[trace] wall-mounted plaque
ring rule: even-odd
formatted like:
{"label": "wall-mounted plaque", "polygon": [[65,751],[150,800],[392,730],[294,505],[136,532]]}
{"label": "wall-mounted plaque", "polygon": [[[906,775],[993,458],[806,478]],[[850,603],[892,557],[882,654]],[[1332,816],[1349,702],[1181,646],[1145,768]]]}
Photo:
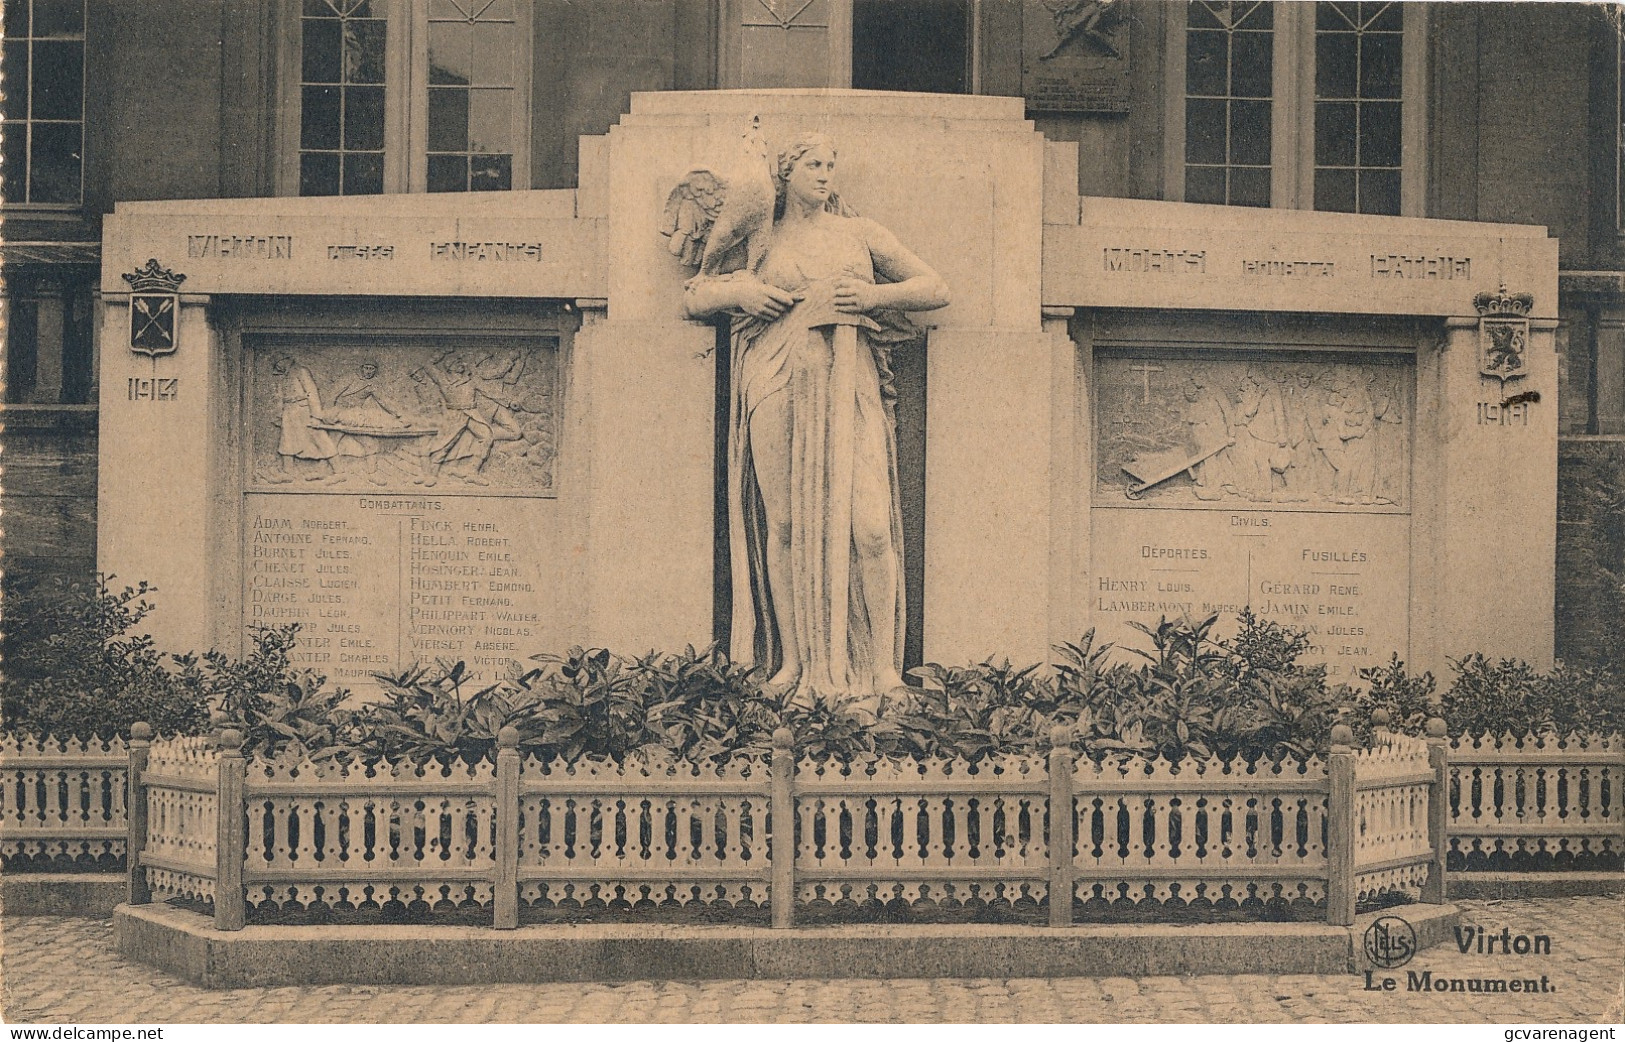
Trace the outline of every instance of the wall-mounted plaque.
{"label": "wall-mounted plaque", "polygon": [[1130,14],[1126,0],[1023,0],[1022,89],[1030,112],[1128,112],[1130,59],[1129,54]]}
{"label": "wall-mounted plaque", "polygon": [[1264,503],[1283,509],[1390,512],[1408,507],[1415,368],[1402,356],[1256,354],[1246,358],[1103,352],[1096,357],[1096,498],[1102,504],[1233,507]]}
{"label": "wall-mounted plaque", "polygon": [[395,342],[262,343],[253,353],[247,408],[250,429],[249,486],[260,490],[421,492],[432,489],[436,495],[553,495],[556,430],[557,339],[510,340],[467,338],[457,341],[412,339]]}
{"label": "wall-mounted plaque", "polygon": [[278,335],[255,342],[249,355],[245,404],[247,484],[243,517],[243,610],[245,627],[300,624],[294,663],[316,669],[344,687],[371,695],[373,676],[440,660],[465,662],[468,684],[483,686],[527,664],[530,655],[557,649],[564,549],[554,478],[558,342],[556,337],[321,338],[301,341]]}
{"label": "wall-mounted plaque", "polygon": [[1089,613],[1101,639],[1144,648],[1147,641],[1130,623],[1153,625],[1161,618],[1222,616],[1216,636],[1233,633],[1241,609],[1309,635],[1308,661],[1320,660],[1341,680],[1409,651],[1411,451],[1414,411],[1414,361],[1402,353],[1258,351],[1231,353],[1124,349],[1098,351],[1095,358],[1095,508],[1091,516]]}

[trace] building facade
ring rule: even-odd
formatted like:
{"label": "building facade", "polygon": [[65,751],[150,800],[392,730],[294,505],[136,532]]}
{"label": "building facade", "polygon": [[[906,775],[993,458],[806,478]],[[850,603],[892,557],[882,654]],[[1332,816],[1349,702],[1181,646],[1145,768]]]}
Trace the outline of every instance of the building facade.
{"label": "building facade", "polygon": [[[823,87],[1024,97],[1027,116],[1050,142],[1077,142],[1076,190],[1084,196],[1545,226],[1558,241],[1559,563],[1556,605],[1558,655],[1595,656],[1617,644],[1610,580],[1594,563],[1619,567],[1625,524],[1592,494],[1625,471],[1625,204],[1621,26],[1615,8],[1590,5],[1331,3],[1062,3],[1056,0],[599,0],[589,3],[512,0],[159,0],[134,6],[94,0],[14,0],[5,6],[4,259],[6,330],[6,577],[12,588],[55,576],[86,579],[95,571],[99,352],[124,336],[100,320],[101,220],[121,201],[507,192],[584,185],[579,140],[609,132],[637,92]],[[379,199],[380,213],[411,214],[408,203]]]}

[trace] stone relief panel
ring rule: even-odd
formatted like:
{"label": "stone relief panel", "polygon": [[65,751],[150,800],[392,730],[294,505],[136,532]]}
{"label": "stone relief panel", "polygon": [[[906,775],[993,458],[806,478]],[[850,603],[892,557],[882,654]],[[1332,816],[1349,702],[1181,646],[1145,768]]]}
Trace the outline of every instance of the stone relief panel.
{"label": "stone relief panel", "polygon": [[557,339],[537,338],[518,342],[465,338],[452,341],[261,343],[252,351],[247,396],[249,486],[256,491],[354,492],[378,490],[448,494],[547,496],[553,495],[557,430]]}
{"label": "stone relief panel", "polygon": [[1266,503],[1285,508],[1387,512],[1408,510],[1414,401],[1414,365],[1402,356],[1382,355],[1257,353],[1235,358],[1176,356],[1163,352],[1101,352],[1096,354],[1096,502],[1107,505],[1128,500],[1154,505],[1234,507]]}

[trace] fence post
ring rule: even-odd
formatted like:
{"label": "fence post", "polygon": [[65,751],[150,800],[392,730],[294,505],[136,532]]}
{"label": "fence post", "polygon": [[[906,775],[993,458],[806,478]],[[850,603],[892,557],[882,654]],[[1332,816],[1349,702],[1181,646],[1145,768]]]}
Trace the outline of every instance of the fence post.
{"label": "fence post", "polygon": [[1371,716],[1374,744],[1378,746],[1387,746],[1393,744],[1394,736],[1389,726],[1391,717],[1387,709],[1380,706],[1372,710]]}
{"label": "fence post", "polygon": [[243,737],[241,731],[227,727],[219,733],[220,756],[217,765],[217,817],[215,903],[215,929],[225,931],[243,930],[246,918],[243,873],[245,858],[245,794],[246,766],[242,752]]}
{"label": "fence post", "polygon": [[1334,926],[1350,926],[1354,923],[1357,894],[1355,887],[1355,754],[1352,747],[1353,733],[1347,725],[1339,724],[1332,728],[1328,769],[1327,922]]}
{"label": "fence post", "polygon": [[495,873],[493,903],[493,927],[497,929],[515,929],[518,925],[518,874],[520,795],[519,790],[520,759],[518,730],[510,725],[500,729],[497,740],[495,803],[496,836],[495,847]]}
{"label": "fence post", "polygon": [[132,905],[151,903],[151,892],[141,861],[146,842],[148,814],[147,789],[142,777],[148,767],[152,729],[146,722],[136,722],[131,726],[127,770],[127,902]]}
{"label": "fence post", "polygon": [[1427,720],[1426,729],[1429,761],[1434,777],[1429,796],[1428,812],[1429,834],[1433,852],[1433,857],[1421,897],[1426,903],[1443,903],[1447,897],[1447,880],[1446,871],[1449,841],[1450,810],[1449,805],[1449,752],[1445,720],[1436,716]]}
{"label": "fence post", "polygon": [[771,816],[772,820],[771,853],[771,880],[770,897],[773,928],[782,929],[793,927],[795,903],[796,822],[794,792],[795,761],[792,750],[793,736],[787,728],[780,727],[772,734],[773,749],[771,761]]}
{"label": "fence post", "polygon": [[1053,927],[1073,926],[1074,882],[1074,841],[1075,819],[1073,781],[1075,764],[1071,743],[1071,730],[1062,725],[1055,725],[1049,733],[1050,748],[1048,759],[1049,787],[1049,924]]}

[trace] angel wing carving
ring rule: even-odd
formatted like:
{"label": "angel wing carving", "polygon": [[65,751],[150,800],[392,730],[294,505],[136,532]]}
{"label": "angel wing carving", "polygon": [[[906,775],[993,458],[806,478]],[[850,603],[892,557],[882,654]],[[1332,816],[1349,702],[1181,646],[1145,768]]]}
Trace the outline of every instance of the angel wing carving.
{"label": "angel wing carving", "polygon": [[741,152],[726,174],[703,168],[691,170],[669,194],[660,231],[668,240],[668,250],[686,265],[699,267],[701,275],[719,274],[727,257],[742,243],[747,247],[746,268],[754,272],[764,254],[771,234],[775,196],[774,172],[757,117],[743,135]]}
{"label": "angel wing carving", "polygon": [[690,171],[669,193],[665,208],[661,234],[668,239],[667,249],[686,266],[699,268],[704,255],[707,239],[722,208],[726,194],[726,183],[710,170],[701,168]]}

